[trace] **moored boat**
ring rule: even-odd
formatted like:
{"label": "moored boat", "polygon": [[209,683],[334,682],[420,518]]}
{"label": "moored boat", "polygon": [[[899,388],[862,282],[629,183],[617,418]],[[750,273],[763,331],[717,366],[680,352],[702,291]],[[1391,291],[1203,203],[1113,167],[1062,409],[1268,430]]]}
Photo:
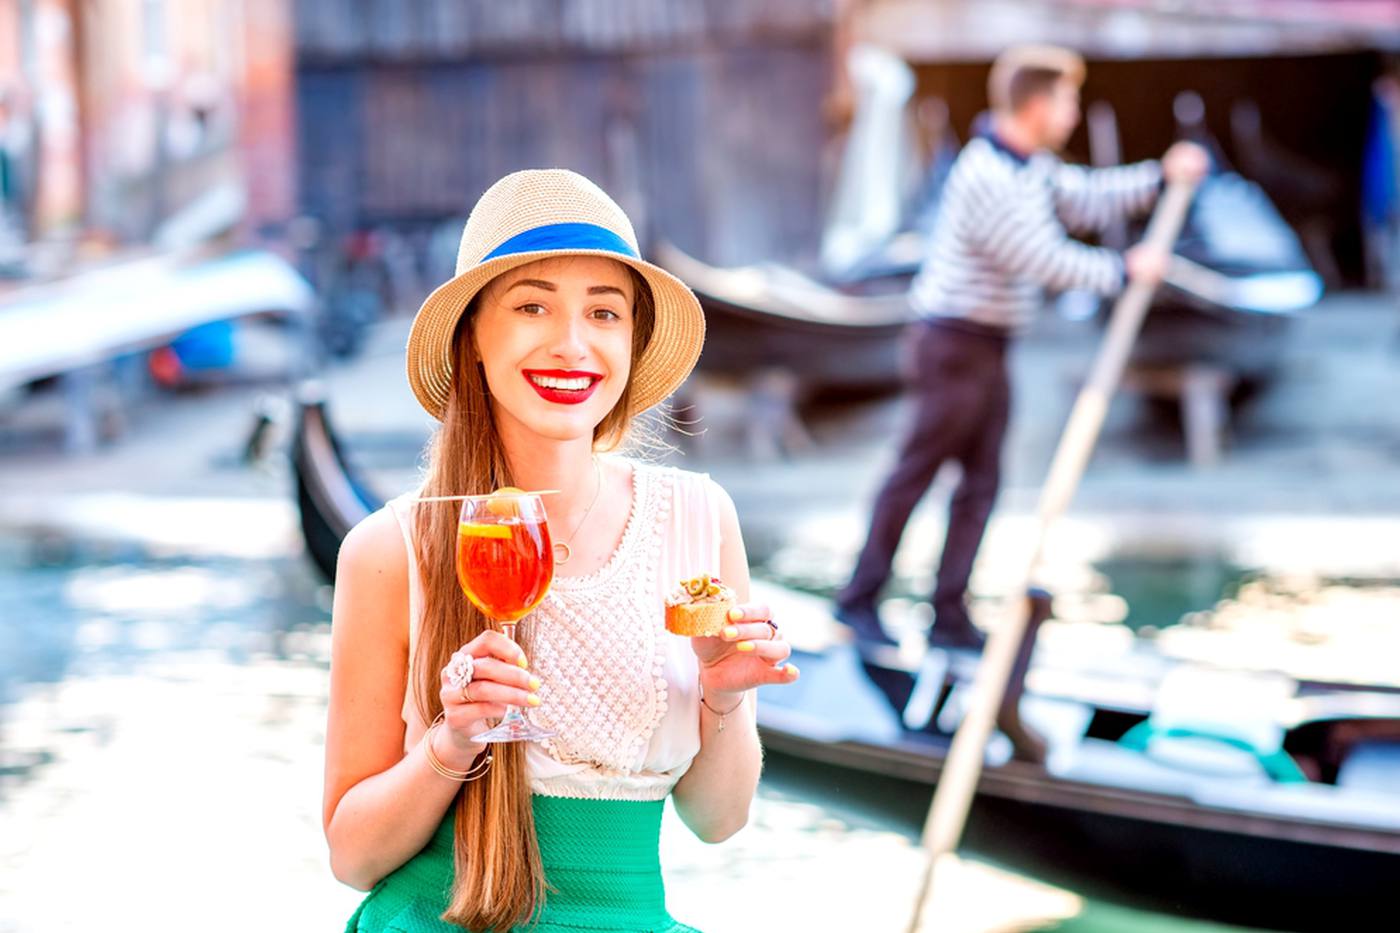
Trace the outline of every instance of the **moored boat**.
{"label": "moored boat", "polygon": [[771,369],[789,370],[806,390],[891,390],[899,385],[898,345],[901,332],[914,317],[904,294],[854,295],[839,291],[787,267],[774,263],[726,268],[713,267],[664,242],[655,249],[655,261],[687,283],[700,299],[707,319],[706,344],[698,365],[701,371],[735,375]]}
{"label": "moored boat", "polygon": [[[1400,692],[1293,680],[1283,676],[1169,664],[1131,684],[1089,668],[1052,670],[1029,664],[1027,642],[974,801],[967,840],[973,848],[1044,876],[1047,864],[1061,883],[1103,890],[1152,908],[1283,930],[1359,929],[1390,904],[1390,880],[1400,868]],[[872,660],[841,640],[817,645],[796,632],[802,680],[787,690],[761,690],[758,717],[766,748],[802,759],[925,785],[937,785],[970,691],[975,661],[930,652],[936,690],[923,689],[924,671]],[[763,594],[775,611],[781,596]]]}
{"label": "moored boat", "polygon": [[348,462],[341,444],[330,423],[325,399],[319,383],[309,382],[301,386],[297,395],[291,454],[295,492],[302,536],[312,561],[327,579],[334,580],[338,551],[344,538],[357,523],[382,506],[383,499],[375,495]]}

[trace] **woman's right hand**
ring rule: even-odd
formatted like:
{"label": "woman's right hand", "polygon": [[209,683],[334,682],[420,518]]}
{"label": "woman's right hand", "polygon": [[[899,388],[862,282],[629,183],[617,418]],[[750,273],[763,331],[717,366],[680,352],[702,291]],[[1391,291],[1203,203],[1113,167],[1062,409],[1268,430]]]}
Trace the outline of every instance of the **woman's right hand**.
{"label": "woman's right hand", "polygon": [[[541,703],[537,694],[541,682],[529,672],[526,657],[519,646],[498,631],[485,631],[458,649],[440,673],[440,697],[444,712],[444,727],[433,748],[446,767],[467,770],[486,746],[473,740],[491,727],[489,720],[505,717],[507,706],[534,707]],[[464,653],[473,658],[473,674],[470,683],[463,689],[449,682],[449,672],[455,660]]]}

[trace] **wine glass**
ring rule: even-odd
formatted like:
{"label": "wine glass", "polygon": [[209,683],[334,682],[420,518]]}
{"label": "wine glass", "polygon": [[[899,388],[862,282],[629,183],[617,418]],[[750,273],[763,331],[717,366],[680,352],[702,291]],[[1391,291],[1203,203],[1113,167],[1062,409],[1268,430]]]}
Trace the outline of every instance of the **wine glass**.
{"label": "wine glass", "polygon": [[[510,491],[464,498],[460,514],[456,554],[457,578],[467,598],[500,627],[513,642],[515,625],[544,599],[554,574],[553,551],[542,500],[537,494]],[[528,721],[517,707],[509,706],[505,717],[495,727],[475,737],[477,742],[504,742],[540,740],[557,734]]]}

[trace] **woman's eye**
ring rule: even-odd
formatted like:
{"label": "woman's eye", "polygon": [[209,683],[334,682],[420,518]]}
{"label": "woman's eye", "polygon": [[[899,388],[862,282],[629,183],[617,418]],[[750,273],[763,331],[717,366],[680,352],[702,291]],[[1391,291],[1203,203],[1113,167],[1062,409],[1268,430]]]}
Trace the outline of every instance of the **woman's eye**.
{"label": "woman's eye", "polygon": [[531,315],[536,315],[544,313],[545,309],[542,304],[534,303],[528,303],[517,307],[517,310],[523,313]]}
{"label": "woman's eye", "polygon": [[594,317],[603,320],[611,321],[616,320],[621,320],[621,315],[609,308],[597,308],[593,313]]}

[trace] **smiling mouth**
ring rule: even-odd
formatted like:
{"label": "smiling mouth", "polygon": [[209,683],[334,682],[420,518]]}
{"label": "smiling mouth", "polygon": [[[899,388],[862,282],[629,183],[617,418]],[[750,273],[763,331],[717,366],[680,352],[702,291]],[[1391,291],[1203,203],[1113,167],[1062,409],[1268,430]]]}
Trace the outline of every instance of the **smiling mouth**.
{"label": "smiling mouth", "polygon": [[523,373],[527,381],[536,392],[547,401],[559,404],[578,404],[586,400],[591,396],[603,379],[601,375],[592,373],[575,371],[538,371],[528,370]]}

